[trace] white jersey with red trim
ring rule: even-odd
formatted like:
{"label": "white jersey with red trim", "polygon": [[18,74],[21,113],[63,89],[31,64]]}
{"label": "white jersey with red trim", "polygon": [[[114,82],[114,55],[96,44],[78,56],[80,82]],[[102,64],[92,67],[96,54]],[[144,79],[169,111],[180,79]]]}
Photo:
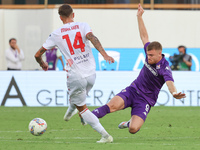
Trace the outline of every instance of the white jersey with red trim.
{"label": "white jersey with red trim", "polygon": [[49,37],[43,45],[44,49],[50,49],[56,46],[60,49],[61,53],[63,54],[67,64],[66,70],[67,68],[69,79],[72,80],[77,80],[91,75],[96,73],[95,72],[96,66],[94,58],[90,45],[89,41],[86,37],[86,35],[90,32],[92,32],[90,27],[87,23],[79,22],[73,22],[65,24],[64,25],[51,33]]}

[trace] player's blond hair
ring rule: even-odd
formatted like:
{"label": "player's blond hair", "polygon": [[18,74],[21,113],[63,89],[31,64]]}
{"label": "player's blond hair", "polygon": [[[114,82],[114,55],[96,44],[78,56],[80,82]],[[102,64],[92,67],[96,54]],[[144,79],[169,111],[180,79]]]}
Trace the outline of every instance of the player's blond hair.
{"label": "player's blond hair", "polygon": [[162,46],[159,42],[155,41],[153,42],[151,42],[147,47],[147,51],[154,50],[158,50],[162,51]]}

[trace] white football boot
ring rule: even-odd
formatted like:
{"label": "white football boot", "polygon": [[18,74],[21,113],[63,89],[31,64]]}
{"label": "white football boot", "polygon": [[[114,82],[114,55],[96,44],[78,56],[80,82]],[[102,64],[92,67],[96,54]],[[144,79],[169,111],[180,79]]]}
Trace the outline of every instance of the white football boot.
{"label": "white football boot", "polygon": [[130,123],[130,119],[129,121],[121,122],[118,126],[119,130],[120,129],[128,128],[128,123]]}
{"label": "white football boot", "polygon": [[113,138],[110,134],[106,139],[106,137],[102,137],[99,141],[96,142],[98,143],[112,143],[113,142]]}
{"label": "white football boot", "polygon": [[76,108],[73,112],[69,113],[66,112],[64,116],[64,120],[67,121],[69,121],[71,117],[77,113],[78,111]]}

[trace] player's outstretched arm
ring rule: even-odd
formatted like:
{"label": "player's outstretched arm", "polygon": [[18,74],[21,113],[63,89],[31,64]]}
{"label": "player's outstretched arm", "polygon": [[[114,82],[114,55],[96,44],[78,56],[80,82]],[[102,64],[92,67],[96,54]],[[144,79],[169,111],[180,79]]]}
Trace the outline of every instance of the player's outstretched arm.
{"label": "player's outstretched arm", "polygon": [[147,31],[145,26],[144,23],[142,16],[144,12],[144,10],[140,4],[138,6],[137,18],[138,20],[138,25],[139,29],[140,37],[144,45],[148,42],[149,42],[149,39]]}
{"label": "player's outstretched arm", "polygon": [[110,63],[114,63],[114,59],[110,56],[108,56],[106,52],[102,46],[98,38],[95,36],[93,36],[95,35],[91,32],[87,34],[86,37],[87,39],[91,41],[91,42],[94,46],[100,53],[104,58],[106,61],[107,62],[108,61]]}
{"label": "player's outstretched arm", "polygon": [[185,93],[180,93],[182,92],[177,93],[177,91],[173,81],[166,81],[166,83],[170,92],[173,96],[173,97],[177,99],[181,99],[186,97]]}
{"label": "player's outstretched arm", "polygon": [[47,71],[48,69],[48,65],[46,61],[45,63],[42,59],[42,57],[43,53],[47,50],[42,47],[36,52],[35,57],[36,61],[38,62],[44,71]]}

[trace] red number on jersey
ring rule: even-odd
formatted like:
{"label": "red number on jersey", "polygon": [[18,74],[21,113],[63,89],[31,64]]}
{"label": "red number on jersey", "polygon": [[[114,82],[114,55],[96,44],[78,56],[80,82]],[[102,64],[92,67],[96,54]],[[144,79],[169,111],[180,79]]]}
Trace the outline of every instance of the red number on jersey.
{"label": "red number on jersey", "polygon": [[66,39],[67,44],[69,48],[71,55],[74,55],[74,51],[73,48],[74,46],[74,49],[76,49],[80,48],[82,53],[83,52],[85,51],[85,44],[83,42],[82,37],[80,32],[77,32],[75,36],[74,43],[73,42],[73,47],[72,46],[71,42],[69,38],[69,35],[68,34],[63,36],[63,37],[61,38]]}
{"label": "red number on jersey", "polygon": [[69,35],[68,34],[61,37],[64,39],[66,39],[67,44],[69,48],[71,55],[75,54],[74,53],[74,51],[69,38]]}

